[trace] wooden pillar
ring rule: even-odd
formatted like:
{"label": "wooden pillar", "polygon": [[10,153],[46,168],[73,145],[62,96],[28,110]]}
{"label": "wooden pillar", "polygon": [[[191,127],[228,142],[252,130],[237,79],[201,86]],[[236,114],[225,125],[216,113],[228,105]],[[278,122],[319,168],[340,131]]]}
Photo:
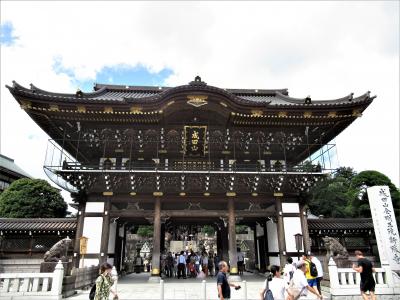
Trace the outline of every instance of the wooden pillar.
{"label": "wooden pillar", "polygon": [[238,273],[237,262],[237,255],[236,236],[235,211],[234,204],[234,200],[231,196],[228,200],[228,222],[229,244],[229,254],[230,270],[230,274],[233,275],[237,275]]}
{"label": "wooden pillar", "polygon": [[278,243],[279,247],[280,265],[284,266],[286,262],[286,248],[285,235],[283,219],[282,206],[282,198],[280,197],[276,197],[276,209],[277,227]]}
{"label": "wooden pillar", "polygon": [[156,197],[155,200],[154,219],[153,224],[154,228],[153,237],[153,244],[152,265],[152,269],[151,276],[160,276],[160,250],[161,228],[161,201],[160,197]]}
{"label": "wooden pillar", "polygon": [[260,268],[259,263],[258,249],[257,244],[258,244],[257,235],[257,229],[256,225],[254,226],[252,226],[254,237],[254,245],[255,261],[255,269],[259,269]]}
{"label": "wooden pillar", "polygon": [[303,238],[304,248],[305,252],[310,253],[311,251],[310,239],[307,220],[307,215],[306,210],[304,205],[301,205],[300,208],[300,217],[302,229]]}
{"label": "wooden pillar", "polygon": [[126,243],[127,231],[127,227],[126,225],[122,225],[124,226],[124,233],[122,241],[122,245],[121,258],[121,269],[124,269],[125,267],[126,248]]}
{"label": "wooden pillar", "polygon": [[222,259],[222,238],[221,231],[219,227],[220,226],[216,226],[215,228],[216,230],[216,237],[217,249],[217,253],[220,259]]}
{"label": "wooden pillar", "polygon": [[121,263],[121,246],[122,238],[120,237],[120,233],[121,225],[118,221],[117,225],[115,242],[114,259],[114,265],[116,268],[118,273],[119,272],[122,270],[120,269]]}
{"label": "wooden pillar", "polygon": [[80,258],[80,237],[82,237],[83,231],[84,220],[85,208],[85,203],[79,203],[78,207],[77,222],[77,226],[75,234],[74,248],[73,261],[73,265],[75,268],[79,268]]}
{"label": "wooden pillar", "polygon": [[165,223],[162,223],[161,226],[160,244],[160,249],[162,253],[165,251]]}
{"label": "wooden pillar", "polygon": [[262,222],[263,234],[264,232],[263,239],[264,246],[263,248],[265,249],[263,254],[265,257],[265,266],[266,268],[270,265],[269,256],[268,242],[267,225],[265,221]]}
{"label": "wooden pillar", "polygon": [[99,260],[100,264],[101,264],[107,261],[108,253],[109,236],[110,222],[110,215],[111,203],[110,199],[105,199],[104,208],[103,218],[102,231],[102,235],[100,251],[100,256]]}
{"label": "wooden pillar", "polygon": [[229,245],[228,236],[228,231],[226,226],[225,228],[225,224],[222,224],[221,231],[220,229],[221,243],[221,248],[220,259],[225,261],[227,262],[229,261],[228,250],[228,243]]}

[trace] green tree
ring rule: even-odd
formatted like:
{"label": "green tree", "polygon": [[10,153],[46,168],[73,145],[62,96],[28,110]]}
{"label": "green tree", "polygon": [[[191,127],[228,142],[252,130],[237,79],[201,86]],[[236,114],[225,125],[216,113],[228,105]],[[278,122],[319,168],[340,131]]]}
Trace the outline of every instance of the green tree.
{"label": "green tree", "polygon": [[235,230],[237,235],[238,234],[243,234],[247,233],[248,226],[246,225],[236,225]]}
{"label": "green tree", "polygon": [[398,228],[400,224],[400,194],[399,190],[390,180],[387,176],[377,171],[364,171],[357,174],[352,168],[347,168],[343,167],[336,170],[336,172],[325,180],[319,182],[305,195],[305,199],[312,213],[318,215],[322,214],[326,217],[371,217],[371,215],[366,188],[378,185],[387,185],[390,190]]}
{"label": "green tree", "polygon": [[0,217],[9,218],[40,218],[63,217],[67,216],[67,204],[62,197],[59,190],[51,186],[46,180],[23,178],[15,181],[0,195]]}
{"label": "green tree", "polygon": [[352,168],[339,168],[333,175],[323,180],[316,183],[315,185],[306,196],[306,201],[312,213],[318,215],[323,215],[326,217],[346,217],[350,216],[348,205],[352,200],[356,192],[351,186],[351,179],[356,174]]}
{"label": "green tree", "polygon": [[137,234],[142,237],[147,237],[145,238],[152,237],[153,235],[154,227],[151,225],[142,225],[138,227]]}
{"label": "green tree", "polygon": [[365,188],[371,187],[377,185],[385,185],[389,187],[390,192],[394,209],[394,214],[396,217],[398,228],[400,224],[400,193],[399,189],[395,186],[387,176],[377,171],[370,170],[361,172],[352,178],[351,183],[353,188],[354,188],[358,191],[357,196],[352,199],[351,208],[352,206],[352,217],[371,217],[371,215],[367,193]]}
{"label": "green tree", "polygon": [[215,230],[213,226],[209,225],[204,225],[201,230],[203,233],[208,235],[209,236],[213,236],[215,234]]}

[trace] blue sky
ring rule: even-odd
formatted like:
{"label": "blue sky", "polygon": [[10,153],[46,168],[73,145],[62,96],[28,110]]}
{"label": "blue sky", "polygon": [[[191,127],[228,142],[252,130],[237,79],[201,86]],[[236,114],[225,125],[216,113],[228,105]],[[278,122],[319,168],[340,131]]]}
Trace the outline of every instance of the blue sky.
{"label": "blue sky", "polygon": [[[275,89],[288,87],[290,96],[301,99],[310,94],[313,100],[342,98],[354,91],[355,98],[369,90],[378,97],[363,114],[336,138],[337,146],[336,157],[341,166],[353,167],[356,171],[377,170],[389,176],[396,185],[400,185],[399,162],[399,1],[306,1],[286,2],[259,1],[205,2],[123,1],[112,3],[105,1],[1,1],[1,83],[0,87],[1,115],[1,153],[11,157],[27,172],[37,177],[46,178],[42,167],[48,137],[17,104],[5,87],[15,81],[27,87],[31,83],[42,89],[55,92],[74,93],[77,88],[91,92],[94,82],[127,85],[177,86],[188,84],[197,74],[209,85],[224,88]],[[300,14],[305,21],[299,22]]]}
{"label": "blue sky", "polygon": [[13,34],[14,29],[12,23],[10,22],[6,22],[0,25],[0,44],[5,46],[9,46],[15,43],[15,42],[18,38]]}
{"label": "blue sky", "polygon": [[57,58],[54,60],[53,69],[58,74],[65,74],[70,78],[73,85],[85,92],[93,91],[93,84],[96,83],[108,84],[127,85],[161,86],[165,86],[165,80],[173,74],[173,70],[165,68],[157,72],[152,72],[142,65],[132,66],[121,64],[103,67],[100,71],[96,73],[96,79],[81,80],[77,79],[75,72],[71,69],[63,66],[61,60]]}

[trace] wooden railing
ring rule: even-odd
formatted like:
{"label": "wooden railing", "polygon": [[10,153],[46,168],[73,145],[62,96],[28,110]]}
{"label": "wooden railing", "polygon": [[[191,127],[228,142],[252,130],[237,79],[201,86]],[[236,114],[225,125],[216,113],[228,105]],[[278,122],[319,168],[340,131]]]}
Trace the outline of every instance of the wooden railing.
{"label": "wooden railing", "polygon": [[62,297],[62,286],[64,271],[61,261],[59,261],[53,273],[6,273],[0,274],[1,285],[0,294],[0,299],[25,299],[52,300],[60,300]]}
{"label": "wooden railing", "polygon": [[[331,257],[328,265],[330,282],[330,291],[332,296],[360,296],[360,273],[356,272],[351,268],[337,268],[336,264]],[[394,281],[392,271],[388,263],[382,262],[382,268],[375,268],[375,272],[373,274],[375,278],[376,286],[375,294],[379,295],[396,295],[399,291],[400,287]]]}

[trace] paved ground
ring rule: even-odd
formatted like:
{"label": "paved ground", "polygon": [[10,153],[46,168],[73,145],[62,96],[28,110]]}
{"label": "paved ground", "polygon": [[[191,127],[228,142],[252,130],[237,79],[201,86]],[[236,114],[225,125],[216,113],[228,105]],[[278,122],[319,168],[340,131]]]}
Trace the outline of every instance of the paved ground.
{"label": "paved ground", "polygon": [[[120,279],[117,286],[118,293],[121,300],[147,300],[160,299],[160,283],[149,283],[148,280],[149,276],[147,272],[140,274],[131,274]],[[172,300],[201,299],[202,295],[202,287],[201,280],[197,279],[174,279],[164,278],[164,300]],[[247,282],[247,300],[259,300],[258,294],[260,289],[265,281],[265,277],[249,273],[247,273],[241,278]],[[206,280],[206,285],[207,299],[217,299],[216,285],[216,281],[215,277],[208,277]],[[244,295],[244,282],[238,283],[243,287],[238,291],[232,290],[232,299],[246,299]],[[79,291],[77,295],[67,298],[73,300],[87,300],[89,291]]]}

